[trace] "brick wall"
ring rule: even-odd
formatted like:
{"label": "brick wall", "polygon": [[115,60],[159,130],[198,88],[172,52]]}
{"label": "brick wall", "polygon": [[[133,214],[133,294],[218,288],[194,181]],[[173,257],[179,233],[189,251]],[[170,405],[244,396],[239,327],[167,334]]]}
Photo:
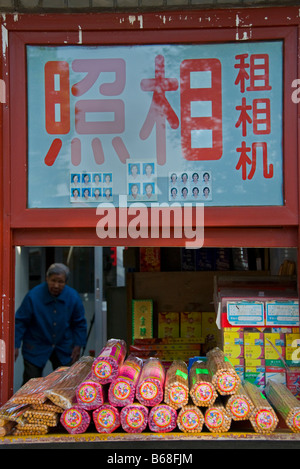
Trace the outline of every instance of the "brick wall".
{"label": "brick wall", "polygon": [[198,8],[220,8],[237,7],[241,8],[246,7],[299,5],[299,1],[289,0],[195,0],[0,0],[0,12],[7,12],[33,13],[48,12],[85,12],[109,10],[138,9],[140,10],[155,9],[161,9]]}

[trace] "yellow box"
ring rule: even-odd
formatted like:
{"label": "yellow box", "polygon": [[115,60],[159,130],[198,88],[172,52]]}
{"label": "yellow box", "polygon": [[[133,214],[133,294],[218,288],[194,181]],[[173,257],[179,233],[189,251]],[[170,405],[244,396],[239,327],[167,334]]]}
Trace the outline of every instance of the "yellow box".
{"label": "yellow box", "polygon": [[230,344],[228,345],[224,345],[223,350],[224,354],[231,360],[232,359],[236,359],[241,358],[241,360],[244,356],[244,347],[241,345],[234,345]]}
{"label": "yellow box", "polygon": [[182,312],[180,315],[180,336],[183,337],[187,338],[192,337],[201,337],[201,327],[202,319],[201,317],[202,313],[200,312]]}
{"label": "yellow box", "polygon": [[264,357],[264,346],[256,345],[244,345],[244,355],[245,359],[249,358],[250,359],[263,359]]}
{"label": "yellow box", "polygon": [[223,335],[223,342],[224,346],[227,345],[244,345],[244,336],[243,332],[235,332],[229,331],[231,332],[224,332]]}
{"label": "yellow box", "polygon": [[285,343],[286,347],[291,347],[296,348],[300,346],[300,334],[298,333],[288,333],[286,334],[285,335]]}
{"label": "yellow box", "polygon": [[263,346],[264,344],[264,337],[263,333],[259,332],[249,332],[245,331],[244,334],[244,344],[248,346]]}
{"label": "yellow box", "polygon": [[158,315],[158,338],[178,338],[179,336],[179,313],[175,312],[160,312]]}
{"label": "yellow box", "polygon": [[264,333],[265,347],[265,359],[276,359],[278,360],[280,355],[284,357],[285,355],[285,335],[281,333]]}

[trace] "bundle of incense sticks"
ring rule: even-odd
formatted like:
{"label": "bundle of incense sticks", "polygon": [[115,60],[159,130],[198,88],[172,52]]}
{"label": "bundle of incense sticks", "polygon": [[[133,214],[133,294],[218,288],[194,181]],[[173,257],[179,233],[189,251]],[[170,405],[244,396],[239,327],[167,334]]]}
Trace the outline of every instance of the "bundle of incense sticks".
{"label": "bundle of incense sticks", "polygon": [[106,393],[104,388],[105,386],[100,383],[98,379],[92,378],[92,373],[90,373],[78,386],[76,390],[76,397],[78,405],[86,410],[93,410],[97,408],[104,403]]}
{"label": "bundle of incense sticks", "polygon": [[204,416],[204,422],[209,431],[213,433],[218,433],[227,432],[231,425],[231,419],[226,410],[219,396],[214,404],[206,409]]}
{"label": "bundle of incense sticks", "polygon": [[177,421],[177,425],[179,429],[183,432],[201,432],[203,427],[204,422],[204,418],[203,414],[201,410],[198,406],[190,404],[186,404],[188,405],[183,406],[178,413]]}
{"label": "bundle of incense sticks", "polygon": [[107,341],[105,346],[101,351],[97,358],[94,361],[92,368],[92,377],[99,380],[100,383],[104,384],[111,383],[118,375],[120,366],[122,365],[124,361],[126,356],[127,350],[126,342],[123,340],[115,339],[111,339]]}
{"label": "bundle of incense sticks", "polygon": [[93,419],[96,429],[98,433],[111,433],[117,429],[120,425],[120,413],[117,407],[113,406],[109,404],[104,404],[97,409],[93,411]]}
{"label": "bundle of incense sticks", "polygon": [[238,387],[241,382],[240,378],[236,372],[234,368],[227,357],[225,356],[224,352],[217,347],[216,347],[207,353],[207,367],[211,372],[213,376],[213,380],[212,381],[218,393],[222,395],[235,394]]}
{"label": "bundle of incense sticks", "polygon": [[60,421],[62,425],[67,431],[68,433],[73,434],[80,434],[86,432],[86,431],[90,424],[91,418],[89,412],[82,408],[78,406],[74,406],[68,409],[67,409],[61,414]]}
{"label": "bundle of incense sticks", "polygon": [[137,357],[133,354],[130,354],[128,358],[124,362],[122,366],[120,367],[118,376],[111,383],[109,387],[108,395],[108,399],[110,404],[123,407],[133,403],[135,398],[136,387],[139,379],[143,364],[143,360]]}
{"label": "bundle of incense sticks", "polygon": [[282,417],[289,429],[291,429],[295,433],[300,433],[300,402],[294,394],[284,384],[276,382],[272,380],[268,380],[267,384],[265,388],[265,392],[268,399],[277,413]]}
{"label": "bundle of incense sticks", "polygon": [[147,427],[148,421],[149,409],[145,406],[139,403],[135,402],[122,408],[120,413],[121,425],[124,431],[128,433],[141,433]]}
{"label": "bundle of incense sticks", "polygon": [[166,404],[158,404],[151,408],[149,413],[149,417],[148,421],[149,429],[154,432],[170,432],[176,428],[177,424],[177,411],[172,407]]}
{"label": "bundle of incense sticks", "polygon": [[213,376],[211,372],[207,367],[206,362],[200,361],[195,361],[192,365],[189,372],[189,377],[190,395],[194,404],[201,407],[202,406],[206,407],[212,405],[215,401],[218,395],[214,385],[212,382],[213,380]]}
{"label": "bundle of incense sticks", "polygon": [[256,433],[269,433],[273,432],[276,428],[278,424],[278,418],[273,408],[259,388],[249,381],[245,381],[243,384],[245,389],[254,405],[254,409],[250,417],[250,421],[252,426]]}
{"label": "bundle of incense sticks", "polygon": [[238,421],[241,420],[248,420],[251,414],[254,409],[254,405],[252,401],[241,383],[237,389],[236,394],[228,396],[225,396],[223,402],[228,413],[231,416],[232,420]]}
{"label": "bundle of incense sticks", "polygon": [[161,403],[163,399],[164,395],[165,370],[161,362],[158,358],[152,357],[145,361],[139,379],[136,389],[136,399],[142,404],[148,406],[153,406]]}
{"label": "bundle of incense sticks", "polygon": [[189,397],[188,370],[187,366],[185,362],[180,360],[173,361],[166,374],[165,384],[164,401],[167,404],[176,409],[180,408],[188,403]]}

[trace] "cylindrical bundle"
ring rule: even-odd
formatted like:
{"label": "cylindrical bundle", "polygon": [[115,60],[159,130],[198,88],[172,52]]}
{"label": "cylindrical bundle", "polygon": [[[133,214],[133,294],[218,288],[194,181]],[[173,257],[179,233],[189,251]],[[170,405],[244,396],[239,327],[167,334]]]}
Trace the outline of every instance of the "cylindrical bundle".
{"label": "cylindrical bundle", "polygon": [[165,371],[164,367],[159,359],[155,357],[151,357],[145,361],[139,379],[136,389],[136,399],[142,404],[148,406],[153,406],[161,403],[163,399],[164,395]]}
{"label": "cylindrical bundle", "polygon": [[206,362],[199,361],[195,361],[190,368],[189,377],[190,395],[194,404],[198,406],[208,407],[214,403],[218,395],[215,387],[212,382],[213,376],[209,369],[207,367]]}
{"label": "cylindrical bundle", "polygon": [[123,407],[120,413],[121,425],[124,431],[128,433],[140,433],[147,428],[149,411],[147,407],[139,403],[135,402],[134,403],[127,405]]}
{"label": "cylindrical bundle", "polygon": [[118,376],[112,382],[109,387],[108,395],[108,399],[110,404],[122,407],[134,403],[136,388],[143,365],[143,360],[131,354],[125,361],[121,367],[120,367]]}
{"label": "cylindrical bundle", "polygon": [[80,434],[86,431],[90,424],[91,418],[89,412],[84,409],[76,405],[67,409],[61,414],[60,421],[63,426],[67,431],[68,433],[73,434]]}
{"label": "cylindrical bundle", "polygon": [[254,405],[254,409],[250,416],[250,420],[251,424],[256,433],[269,433],[273,432],[276,428],[278,424],[278,418],[273,408],[259,388],[249,381],[245,381],[243,384],[245,389],[248,394]]}
{"label": "cylindrical bundle", "polygon": [[6,421],[0,425],[0,437],[3,437],[12,433],[13,430],[16,425],[16,423],[12,421]]}
{"label": "cylindrical bundle", "polygon": [[241,380],[234,368],[227,357],[225,356],[224,352],[217,347],[216,347],[207,353],[207,367],[211,372],[213,376],[213,380],[212,381],[218,393],[222,395],[235,394],[238,387],[241,382]]}
{"label": "cylindrical bundle", "polygon": [[237,421],[244,420],[248,420],[251,414],[254,409],[254,405],[252,401],[244,388],[242,384],[240,384],[237,390],[236,394],[225,397],[223,402],[228,413],[233,420]]}
{"label": "cylindrical bundle", "polygon": [[57,406],[50,401],[48,400],[44,402],[46,403],[38,404],[34,404],[30,407],[35,410],[48,411],[52,412],[61,413],[65,410],[58,406]]}
{"label": "cylindrical bundle", "polygon": [[11,421],[15,422],[20,423],[24,422],[24,414],[26,410],[30,408],[30,404],[18,404],[9,400],[0,408],[0,417],[1,421]]}
{"label": "cylindrical bundle", "polygon": [[25,411],[24,416],[26,423],[39,424],[44,424],[50,427],[56,427],[59,419],[59,415],[55,412],[47,411],[36,410],[32,409],[29,409]]}
{"label": "cylindrical bundle", "polygon": [[113,406],[109,404],[104,404],[97,409],[93,411],[93,419],[96,429],[98,433],[111,433],[117,429],[120,425],[120,413],[118,408]]}
{"label": "cylindrical bundle", "polygon": [[183,432],[201,432],[203,427],[204,422],[204,418],[203,414],[201,410],[198,406],[189,404],[182,407],[178,413],[177,420],[177,425],[179,429]]}
{"label": "cylindrical bundle", "polygon": [[104,347],[98,356],[95,360],[92,369],[92,376],[97,379],[103,384],[111,383],[118,375],[119,369],[125,360],[127,349],[125,340],[113,339],[109,339]]}
{"label": "cylindrical bundle", "polygon": [[268,380],[267,384],[265,388],[265,392],[268,399],[277,413],[282,417],[288,427],[295,433],[300,433],[300,401],[293,394],[284,384],[276,382],[272,380]]}
{"label": "cylindrical bundle", "polygon": [[154,432],[170,432],[176,428],[177,424],[177,411],[172,407],[166,404],[158,404],[151,408],[149,413],[148,424],[150,430]]}
{"label": "cylindrical bundle", "polygon": [[218,397],[214,404],[208,407],[205,412],[204,417],[204,422],[209,431],[213,433],[219,433],[226,432],[230,429],[231,423],[231,418],[228,414],[224,406],[219,397]]}
{"label": "cylindrical bundle", "polygon": [[50,428],[46,425],[42,424],[17,424],[17,426],[13,429],[12,434],[15,436],[38,435],[44,435],[48,433],[49,429]]}
{"label": "cylindrical bundle", "polygon": [[45,391],[46,397],[53,403],[58,406],[64,409],[68,409],[71,408],[76,400],[76,391],[77,387],[90,373],[93,362],[93,358],[89,356],[84,356],[67,369],[60,379],[54,383],[55,384]]}
{"label": "cylindrical bundle", "polygon": [[78,405],[86,410],[93,410],[97,408],[104,403],[105,399],[104,393],[105,394],[103,386],[99,381],[93,378],[92,378],[91,373],[77,386],[76,393],[76,397]]}
{"label": "cylindrical bundle", "polygon": [[189,397],[188,369],[186,363],[180,360],[175,360],[168,369],[166,374],[165,381],[164,402],[169,405],[175,409],[181,408],[188,403]]}

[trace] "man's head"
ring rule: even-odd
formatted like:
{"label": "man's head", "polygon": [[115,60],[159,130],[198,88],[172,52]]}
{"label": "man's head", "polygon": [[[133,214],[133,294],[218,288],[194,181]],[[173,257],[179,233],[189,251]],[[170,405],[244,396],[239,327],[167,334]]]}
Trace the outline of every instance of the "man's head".
{"label": "man's head", "polygon": [[69,274],[69,268],[63,264],[59,263],[55,263],[50,266],[48,270],[46,275],[46,279],[48,286],[49,291],[51,295],[55,296],[59,296],[63,290],[68,280]]}

